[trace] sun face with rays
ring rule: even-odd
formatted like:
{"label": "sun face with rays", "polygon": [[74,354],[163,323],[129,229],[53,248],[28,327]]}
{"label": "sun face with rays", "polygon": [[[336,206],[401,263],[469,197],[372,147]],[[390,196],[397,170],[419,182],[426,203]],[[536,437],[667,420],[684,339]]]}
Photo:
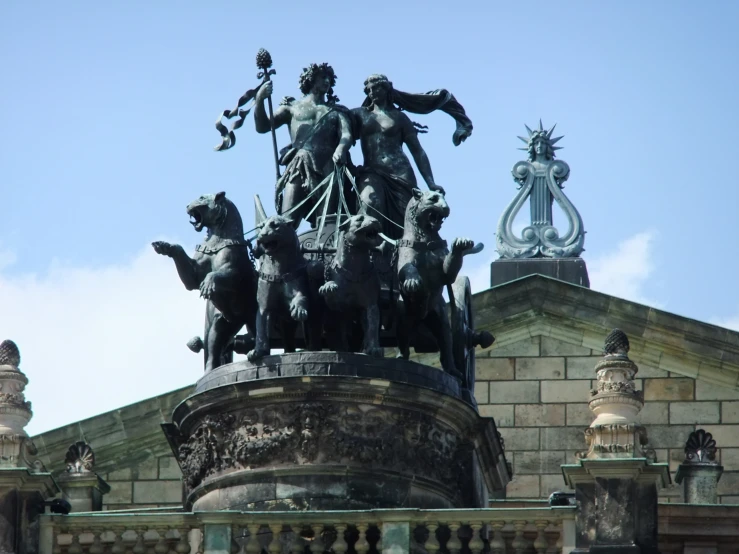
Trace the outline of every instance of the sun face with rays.
{"label": "sun face with rays", "polygon": [[525,138],[520,136],[517,137],[528,146],[524,148],[519,148],[519,150],[527,151],[529,155],[529,161],[541,161],[552,160],[555,156],[554,152],[562,148],[554,146],[563,136],[552,138],[553,132],[556,126],[556,124],[549,130],[544,129],[541,119],[540,118],[538,129],[533,130],[525,125],[529,137]]}

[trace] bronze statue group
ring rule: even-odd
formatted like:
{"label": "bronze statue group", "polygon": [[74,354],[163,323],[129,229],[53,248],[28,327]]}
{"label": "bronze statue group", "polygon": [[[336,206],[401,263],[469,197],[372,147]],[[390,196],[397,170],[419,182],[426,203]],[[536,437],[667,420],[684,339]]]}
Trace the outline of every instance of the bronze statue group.
{"label": "bronze statue group", "polygon": [[[409,358],[411,345],[417,351],[439,351],[442,370],[459,378],[467,391],[474,384],[474,347],[491,345],[493,337],[473,330],[469,281],[459,275],[464,255],[479,252],[483,246],[461,237],[448,245],[438,233],[449,211],[443,188],[435,183],[429,160],[417,137],[426,128],[411,121],[405,112],[423,114],[442,109],[457,121],[453,142],[457,146],[471,134],[473,125],[456,99],[445,89],[417,95],[396,90],[385,75],[371,74],[364,82],[365,101],[357,109],[344,108],[333,93],[337,75],[329,64],[312,64],[300,75],[301,98],[285,97],[274,110],[271,100],[274,71],[269,53],[261,49],[256,60],[263,83],[240,98],[237,109],[223,112],[225,118],[238,118],[230,131],[220,120],[216,123],[224,141],[216,150],[227,150],[235,144],[235,133],[253,107],[255,127],[259,133],[272,133],[276,161],[275,216],[268,217],[260,204],[256,207],[259,221],[254,239],[246,239],[239,211],[223,192],[202,196],[186,208],[196,231],[209,231],[191,259],[179,245],[154,242],[156,252],[172,257],[184,286],[189,290],[198,289],[207,302],[205,334],[190,345],[194,349],[204,348],[206,372],[232,361],[232,352],[245,352],[249,361],[257,364],[275,348],[358,352],[375,357],[384,357],[384,346],[396,346],[398,357]],[[288,125],[291,144],[277,152],[275,129]],[[413,168],[402,147],[406,145],[429,190],[419,191]],[[348,150],[359,140],[364,162],[355,167]],[[310,221],[313,230],[298,236],[297,228],[302,220]],[[450,297],[451,322],[443,295],[445,287]],[[252,100],[252,108],[240,109]],[[236,335],[245,326],[246,335]]]}

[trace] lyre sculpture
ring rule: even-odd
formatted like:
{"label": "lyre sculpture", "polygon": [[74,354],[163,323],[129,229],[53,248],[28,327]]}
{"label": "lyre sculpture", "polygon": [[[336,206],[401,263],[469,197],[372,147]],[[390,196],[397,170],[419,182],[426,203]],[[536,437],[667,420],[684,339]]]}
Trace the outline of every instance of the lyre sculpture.
{"label": "lyre sculpture", "polygon": [[[497,248],[501,258],[569,258],[578,257],[583,251],[585,233],[581,216],[562,190],[564,182],[568,179],[570,171],[569,165],[560,160],[555,160],[555,151],[561,148],[554,145],[563,137],[552,138],[555,126],[547,130],[543,126],[540,119],[538,129],[533,130],[527,126],[528,137],[517,137],[527,145],[519,150],[528,151],[529,157],[527,161],[519,161],[512,167],[512,176],[519,186],[519,192],[502,214],[498,224],[496,236]],[[530,201],[531,223],[523,229],[520,236],[516,236],[513,227],[514,220],[528,198]],[[562,235],[554,225],[552,209],[555,199],[568,219],[569,226],[567,232]]]}

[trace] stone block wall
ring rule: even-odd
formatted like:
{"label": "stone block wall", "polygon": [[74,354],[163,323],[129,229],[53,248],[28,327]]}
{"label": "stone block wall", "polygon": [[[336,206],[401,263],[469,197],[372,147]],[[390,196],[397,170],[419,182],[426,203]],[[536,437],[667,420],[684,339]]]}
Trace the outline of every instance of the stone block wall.
{"label": "stone block wall", "polygon": [[183,488],[180,470],[173,456],[151,456],[136,465],[110,472],[102,476],[111,487],[111,491],[103,497],[103,510],[109,510],[135,509],[162,507],[181,508],[183,503]]}
{"label": "stone block wall", "polygon": [[[602,353],[544,336],[540,336],[478,352],[476,363],[476,381],[475,394],[481,415],[494,417],[505,443],[507,459],[513,465],[514,477],[507,490],[507,498],[542,498],[557,490],[566,490],[560,468],[561,464],[575,462],[575,452],[585,449],[584,430],[594,418],[587,405],[595,377],[594,368]],[[644,365],[635,360],[639,366],[637,387],[644,391],[645,405],[639,421],[647,427],[648,435],[660,462],[669,462],[673,481],[678,466],[684,458],[684,445],[691,431],[702,428],[713,434],[719,448],[719,458],[725,469],[717,487],[721,503],[739,503],[739,391],[711,384]],[[663,501],[681,501],[680,489],[675,484],[661,492]]]}

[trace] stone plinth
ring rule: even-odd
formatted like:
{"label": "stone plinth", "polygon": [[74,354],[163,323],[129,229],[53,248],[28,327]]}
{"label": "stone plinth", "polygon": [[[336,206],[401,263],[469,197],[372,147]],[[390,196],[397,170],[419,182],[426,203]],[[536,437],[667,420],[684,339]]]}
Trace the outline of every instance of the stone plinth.
{"label": "stone plinth", "polygon": [[702,429],[698,429],[691,433],[686,443],[685,449],[686,457],[684,461],[678,468],[675,481],[683,485],[683,501],[690,504],[718,504],[718,493],[717,486],[724,469],[716,460],[717,445],[711,434]]}
{"label": "stone plinth", "polygon": [[578,464],[561,466],[568,486],[575,489],[577,509],[576,528],[576,552],[658,554],[657,535],[657,490],[670,483],[668,464],[656,464],[645,459],[632,458],[581,460]]}
{"label": "stone plinth", "polygon": [[510,478],[494,421],[480,417],[471,405],[461,400],[459,381],[438,369],[403,360],[372,358],[364,355],[329,352],[304,352],[265,357],[258,365],[240,361],[207,373],[197,384],[195,393],[175,408],[172,424],[163,425],[182,470],[187,489],[186,510],[302,510],[399,508],[444,508],[485,507],[492,491],[503,489]]}
{"label": "stone plinth", "polygon": [[102,479],[94,473],[89,473],[63,473],[57,479],[58,484],[63,491],[64,495],[71,505],[71,511],[75,513],[79,512],[102,511],[103,495],[110,492],[110,486]]}
{"label": "stone plinth", "polygon": [[586,263],[582,258],[516,258],[512,259],[502,258],[491,262],[491,288],[500,285],[528,276],[538,274],[581,286],[589,288],[590,284]]}

